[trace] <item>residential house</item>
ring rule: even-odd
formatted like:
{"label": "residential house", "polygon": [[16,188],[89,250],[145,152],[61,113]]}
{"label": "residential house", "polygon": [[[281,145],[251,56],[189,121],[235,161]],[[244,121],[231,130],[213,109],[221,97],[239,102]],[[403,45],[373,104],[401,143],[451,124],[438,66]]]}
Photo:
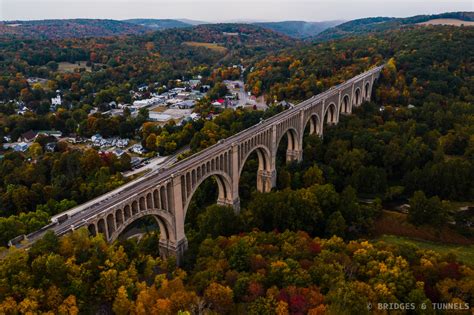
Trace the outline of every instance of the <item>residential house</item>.
{"label": "residential house", "polygon": [[14,151],[19,152],[26,152],[31,144],[32,143],[20,142],[15,144],[12,147]]}
{"label": "residential house", "polygon": [[18,142],[31,142],[36,138],[37,134],[37,133],[32,130],[30,130],[22,134],[21,135],[18,140]]}
{"label": "residential house", "polygon": [[146,153],[146,151],[141,144],[135,144],[129,148],[129,151],[137,154],[142,154]]}
{"label": "residential house", "polygon": [[62,99],[60,94],[59,93],[55,96],[57,97],[51,98],[51,110],[55,110],[57,107],[62,105]]}

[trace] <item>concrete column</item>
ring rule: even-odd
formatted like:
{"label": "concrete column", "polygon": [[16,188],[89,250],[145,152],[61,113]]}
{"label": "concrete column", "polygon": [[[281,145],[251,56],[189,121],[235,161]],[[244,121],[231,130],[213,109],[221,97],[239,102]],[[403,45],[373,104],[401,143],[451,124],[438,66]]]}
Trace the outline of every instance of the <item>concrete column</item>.
{"label": "concrete column", "polygon": [[173,208],[174,220],[174,241],[168,241],[166,246],[160,242],[160,249],[163,248],[166,252],[167,256],[171,255],[176,256],[178,264],[182,261],[182,256],[184,252],[187,248],[187,241],[184,228],[185,216],[184,210],[184,206],[182,202],[181,189],[181,181],[180,176],[175,176],[172,173],[171,177],[172,183]]}
{"label": "concrete column", "polygon": [[238,146],[236,143],[232,143],[231,160],[231,164],[230,168],[231,172],[230,177],[231,175],[232,184],[231,182],[232,188],[231,186],[232,194],[231,192],[232,200],[226,205],[232,206],[237,214],[240,212],[240,207],[239,186],[240,174],[239,165],[238,150]]}
{"label": "concrete column", "polygon": [[294,161],[301,162],[302,160],[303,151],[301,150],[287,150],[286,155],[286,159],[287,163],[293,162]]}
{"label": "concrete column", "polygon": [[352,109],[354,100],[355,86],[354,82],[352,85],[351,97],[349,103],[350,103],[349,108],[349,113],[352,113]]}
{"label": "concrete column", "polygon": [[172,242],[168,240],[164,240],[160,239],[159,244],[159,252],[161,257],[164,258],[175,257],[177,265],[182,265],[183,261],[184,254],[187,249],[188,245],[187,243],[187,239],[186,238],[178,242]]}
{"label": "concrete column", "polygon": [[257,176],[257,189],[258,191],[263,193],[270,192],[272,188],[276,186],[276,170],[268,171],[263,170],[259,170]]}
{"label": "concrete column", "polygon": [[338,103],[336,107],[336,125],[339,121],[340,117],[340,111],[342,107],[341,100],[342,102],[341,96],[342,92],[343,91],[339,90],[338,101]]}
{"label": "concrete column", "polygon": [[320,134],[322,138],[323,136],[324,131],[325,117],[325,107],[326,99],[323,99],[322,101],[322,105],[320,106],[322,110],[321,111],[320,118],[321,116],[320,127]]}

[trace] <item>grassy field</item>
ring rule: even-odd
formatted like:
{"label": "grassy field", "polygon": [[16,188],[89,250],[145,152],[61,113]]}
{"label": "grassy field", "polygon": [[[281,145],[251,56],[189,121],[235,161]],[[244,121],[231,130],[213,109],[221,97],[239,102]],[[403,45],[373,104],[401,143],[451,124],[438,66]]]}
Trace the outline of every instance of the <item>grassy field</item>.
{"label": "grassy field", "polygon": [[425,25],[442,25],[461,26],[461,25],[468,26],[474,26],[474,22],[470,21],[465,21],[457,19],[435,19],[424,22],[418,24]]}
{"label": "grassy field", "polygon": [[61,72],[73,72],[77,69],[84,68],[87,70],[85,71],[91,71],[91,67],[86,65],[86,61],[79,61],[75,63],[65,62],[59,62],[58,65],[58,71]]}
{"label": "grassy field", "polygon": [[474,240],[461,235],[451,228],[447,226],[439,227],[436,228],[431,226],[415,226],[407,221],[407,215],[399,212],[384,210],[381,216],[375,222],[375,236],[389,235],[393,235],[423,240],[431,242],[435,242],[460,245],[474,245]]}
{"label": "grassy field", "polygon": [[432,250],[441,254],[454,253],[458,259],[464,263],[469,265],[474,266],[474,245],[455,245],[439,243],[417,240],[411,239],[411,238],[392,235],[383,235],[375,240],[380,240],[390,244],[393,244],[401,246],[405,244],[411,244],[415,245],[421,249],[425,249]]}
{"label": "grassy field", "polygon": [[183,44],[188,46],[195,47],[201,47],[205,48],[218,52],[223,53],[227,53],[227,48],[224,47],[219,45],[220,44],[212,43],[194,42],[184,42]]}

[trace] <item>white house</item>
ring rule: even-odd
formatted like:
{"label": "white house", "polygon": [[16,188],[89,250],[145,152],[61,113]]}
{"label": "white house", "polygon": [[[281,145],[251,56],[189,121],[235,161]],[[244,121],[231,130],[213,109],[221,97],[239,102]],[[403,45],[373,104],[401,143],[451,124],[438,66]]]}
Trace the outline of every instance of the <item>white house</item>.
{"label": "white house", "polygon": [[57,94],[55,98],[51,98],[51,103],[53,107],[60,106],[62,105],[62,101],[61,96],[60,94]]}

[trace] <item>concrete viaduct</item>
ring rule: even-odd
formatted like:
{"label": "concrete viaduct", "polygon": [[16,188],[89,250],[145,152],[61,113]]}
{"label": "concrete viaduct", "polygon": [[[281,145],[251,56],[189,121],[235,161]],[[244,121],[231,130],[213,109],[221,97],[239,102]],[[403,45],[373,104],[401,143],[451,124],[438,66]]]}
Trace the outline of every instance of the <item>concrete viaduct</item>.
{"label": "concrete viaduct", "polygon": [[160,229],[160,252],[161,256],[174,255],[179,259],[187,248],[187,242],[184,226],[187,209],[193,195],[202,182],[213,175],[218,185],[218,204],[230,206],[239,212],[239,178],[247,158],[255,151],[258,157],[257,189],[261,192],[268,192],[276,185],[276,158],[278,146],[282,138],[286,135],[288,140],[286,155],[287,161],[302,161],[303,136],[304,130],[308,125],[311,134],[323,135],[324,126],[338,123],[340,115],[351,114],[353,107],[360,106],[362,102],[370,100],[374,82],[378,77],[383,66],[379,66],[355,77],[253,126],[167,168],[150,173],[107,194],[56,216],[51,219],[51,223],[36,232],[18,237],[10,241],[11,246],[33,242],[41,237],[48,230],[52,230],[58,235],[63,235],[81,227],[87,227],[92,235],[102,233],[108,241],[113,242],[133,222],[145,216],[154,217]]}

